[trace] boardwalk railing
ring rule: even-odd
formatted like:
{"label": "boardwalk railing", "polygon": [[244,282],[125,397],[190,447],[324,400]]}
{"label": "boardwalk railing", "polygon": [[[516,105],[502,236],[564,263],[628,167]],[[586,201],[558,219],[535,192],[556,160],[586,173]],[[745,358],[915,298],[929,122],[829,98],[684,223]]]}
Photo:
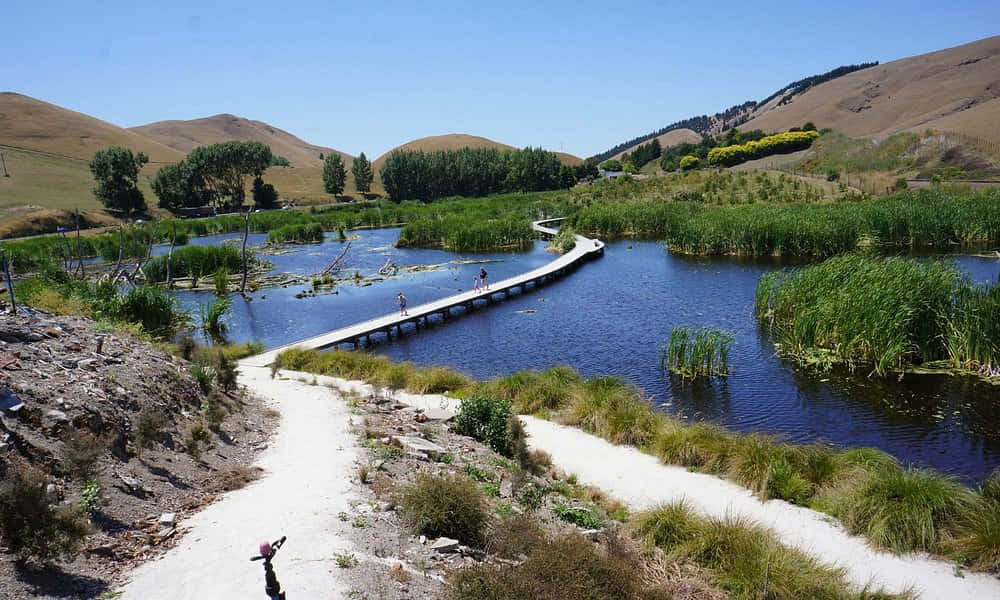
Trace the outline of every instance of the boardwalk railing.
{"label": "boardwalk railing", "polygon": [[[413,324],[415,330],[426,325],[432,316],[437,315],[444,319],[452,318],[452,308],[462,307],[469,311],[477,302],[492,303],[499,296],[504,300],[515,289],[522,292],[530,286],[534,287],[563,275],[586,261],[603,255],[604,243],[599,240],[576,235],[576,245],[571,251],[540,267],[519,275],[491,283],[489,290],[463,292],[427,303],[407,308],[408,314],[404,316],[394,313],[375,318],[282,346],[242,360],[241,364],[249,366],[270,366],[280,353],[290,348],[321,349],[347,344],[358,346],[371,341],[371,336],[380,333],[390,336],[393,328],[400,333],[404,324]],[[558,222],[563,218],[534,221],[531,228],[547,237],[555,236],[558,229],[546,226]]]}

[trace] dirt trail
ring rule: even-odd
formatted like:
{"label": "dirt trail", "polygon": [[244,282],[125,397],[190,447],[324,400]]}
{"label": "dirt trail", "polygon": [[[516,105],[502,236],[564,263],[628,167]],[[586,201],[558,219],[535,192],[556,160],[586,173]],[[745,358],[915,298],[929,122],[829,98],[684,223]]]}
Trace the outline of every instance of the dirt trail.
{"label": "dirt trail", "polygon": [[627,446],[616,446],[579,430],[532,417],[522,417],[529,435],[529,445],[549,452],[554,463],[559,469],[576,475],[580,483],[597,487],[629,505],[632,510],[642,510],[685,498],[699,513],[715,517],[743,515],[772,529],[783,543],[810,553],[827,563],[845,568],[848,579],[860,586],[870,583],[890,591],[899,592],[912,587],[922,600],[983,600],[1000,598],[1000,580],[985,574],[965,572],[956,577],[955,564],[921,555],[898,556],[871,549],[863,538],[849,535],[830,517],[777,499],[762,503],[745,488],[710,475],[689,472],[681,467],[663,465],[654,457]]}
{"label": "dirt trail", "polygon": [[263,452],[257,464],[266,471],[261,479],[245,488],[230,494],[180,525],[189,529],[182,541],[162,558],[139,567],[123,590],[123,599],[150,600],[177,600],[201,598],[264,598],[262,563],[248,561],[261,541],[287,535],[288,541],[275,560],[276,573],[291,598],[342,599],[350,589],[339,577],[334,554],[348,550],[346,540],[337,535],[339,512],[349,510],[352,474],[358,453],[356,437],[349,432],[350,413],[339,393],[330,388],[287,379],[271,379],[270,370],[242,365],[240,381],[281,413],[281,423],[269,448]]}

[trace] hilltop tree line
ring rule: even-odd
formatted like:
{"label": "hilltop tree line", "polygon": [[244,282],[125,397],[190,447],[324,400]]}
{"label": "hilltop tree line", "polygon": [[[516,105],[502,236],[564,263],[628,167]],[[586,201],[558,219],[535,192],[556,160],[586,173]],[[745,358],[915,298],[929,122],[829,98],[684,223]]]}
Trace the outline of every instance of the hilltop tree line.
{"label": "hilltop tree line", "polygon": [[811,87],[856,71],[879,65],[878,61],[841,66],[822,74],[814,75],[793,82],[780,89],[758,103],[760,105],[765,105],[776,97],[780,95],[784,94],[779,104],[784,104],[791,100],[793,96],[801,93]]}
{"label": "hilltop tree line", "polygon": [[417,200],[426,202],[439,198],[451,196],[479,197],[497,193],[540,191],[572,187],[581,177],[596,176],[596,169],[592,164],[573,167],[562,165],[554,153],[538,148],[529,147],[522,150],[504,151],[492,148],[469,148],[432,152],[394,151],[381,167],[379,174],[386,192],[392,201]]}

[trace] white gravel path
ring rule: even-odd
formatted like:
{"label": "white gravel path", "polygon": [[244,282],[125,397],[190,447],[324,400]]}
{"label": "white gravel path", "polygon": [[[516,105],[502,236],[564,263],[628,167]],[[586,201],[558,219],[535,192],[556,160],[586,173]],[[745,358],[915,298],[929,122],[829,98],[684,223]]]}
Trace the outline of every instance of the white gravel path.
{"label": "white gravel path", "polygon": [[240,381],[282,413],[280,425],[268,449],[263,451],[257,464],[266,471],[260,480],[232,493],[180,524],[190,529],[179,544],[160,559],[137,568],[121,598],[139,600],[232,599],[265,598],[262,563],[248,561],[260,542],[288,535],[288,540],[275,559],[276,574],[290,598],[343,599],[350,590],[338,577],[334,554],[348,550],[348,541],[337,537],[338,512],[350,510],[351,483],[358,451],[356,437],[349,432],[350,412],[337,390],[293,380],[271,379],[269,369],[242,365]]}
{"label": "white gravel path", "polygon": [[888,591],[898,592],[909,588],[917,591],[923,600],[1000,600],[1000,580],[989,575],[965,572],[963,577],[956,577],[954,564],[920,555],[899,556],[872,550],[863,538],[849,535],[832,519],[820,513],[777,500],[761,502],[744,488],[710,475],[688,472],[685,468],[663,465],[655,458],[631,447],[614,445],[574,428],[531,417],[522,417],[529,435],[529,446],[547,451],[558,469],[576,475],[580,483],[597,487],[638,511],[685,498],[698,512],[708,516],[743,515],[772,529],[785,544],[808,552],[828,563],[845,568],[849,579],[860,586],[871,583]]}

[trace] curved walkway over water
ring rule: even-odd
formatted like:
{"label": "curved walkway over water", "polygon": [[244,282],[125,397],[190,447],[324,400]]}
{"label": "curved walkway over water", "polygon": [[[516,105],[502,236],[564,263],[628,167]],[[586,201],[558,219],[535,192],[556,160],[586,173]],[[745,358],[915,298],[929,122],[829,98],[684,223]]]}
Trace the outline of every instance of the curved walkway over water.
{"label": "curved walkway over water", "polygon": [[[450,319],[452,307],[463,307],[470,311],[478,300],[488,304],[500,297],[505,299],[515,288],[522,292],[530,285],[534,287],[568,273],[587,260],[604,255],[604,243],[599,240],[576,235],[576,243],[573,249],[543,266],[514,277],[490,283],[489,290],[464,292],[427,303],[408,308],[408,314],[404,316],[394,313],[372,319],[279,347],[242,360],[242,364],[249,366],[267,366],[273,363],[281,352],[294,347],[305,349],[320,349],[333,347],[348,343],[358,346],[364,341],[369,341],[373,334],[382,333],[389,336],[393,327],[400,333],[404,324],[412,323],[417,331],[433,315],[441,315],[443,319]],[[546,237],[554,236],[558,230],[547,225],[561,221],[562,217],[532,222],[532,228]]]}

